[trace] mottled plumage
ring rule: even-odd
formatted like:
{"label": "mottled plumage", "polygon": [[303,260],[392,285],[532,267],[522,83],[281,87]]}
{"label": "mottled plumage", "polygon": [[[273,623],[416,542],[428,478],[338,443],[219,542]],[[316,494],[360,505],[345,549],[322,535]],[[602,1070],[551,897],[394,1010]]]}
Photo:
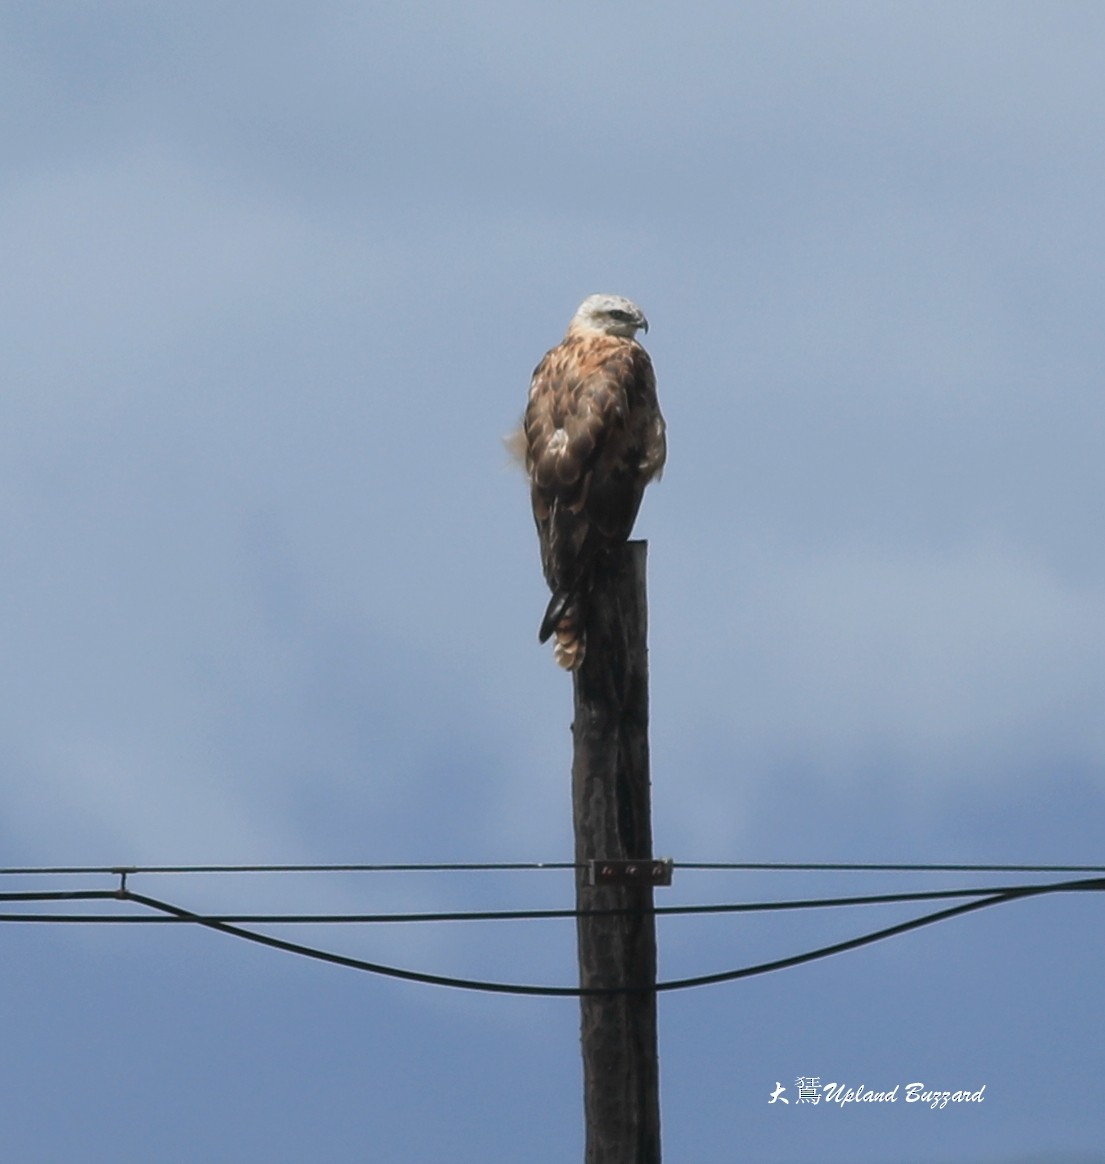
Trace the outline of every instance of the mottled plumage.
{"label": "mottled plumage", "polygon": [[560,665],[573,671],[583,662],[586,601],[590,588],[592,567],[598,552],[629,539],[646,484],[661,473],[666,454],[665,425],[658,406],[654,373],[649,355],[633,336],[649,327],[641,309],[624,297],[594,294],[584,301],[572,319],[565,339],[545,355],[533,374],[520,442],[531,485],[531,501],[539,536],[543,568],[552,595],[538,636],[542,642],[556,634],[555,656]]}

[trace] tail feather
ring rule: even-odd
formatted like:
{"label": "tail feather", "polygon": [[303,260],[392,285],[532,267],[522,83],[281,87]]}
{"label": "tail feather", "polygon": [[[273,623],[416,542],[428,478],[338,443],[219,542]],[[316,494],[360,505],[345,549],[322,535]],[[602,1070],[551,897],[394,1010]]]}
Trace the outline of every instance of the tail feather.
{"label": "tail feather", "polygon": [[585,636],[581,627],[573,626],[565,629],[560,628],[556,632],[556,642],[554,648],[554,659],[564,670],[575,671],[583,664],[586,648]]}
{"label": "tail feather", "polygon": [[544,643],[552,636],[572,599],[571,593],[566,590],[558,590],[552,595],[545,612],[538,634],[539,642]]}
{"label": "tail feather", "polygon": [[549,603],[539,631],[539,641],[544,642],[555,634],[554,657],[557,663],[566,670],[577,670],[584,660],[585,645],[583,609],[578,597],[569,591],[562,590],[554,593]]}

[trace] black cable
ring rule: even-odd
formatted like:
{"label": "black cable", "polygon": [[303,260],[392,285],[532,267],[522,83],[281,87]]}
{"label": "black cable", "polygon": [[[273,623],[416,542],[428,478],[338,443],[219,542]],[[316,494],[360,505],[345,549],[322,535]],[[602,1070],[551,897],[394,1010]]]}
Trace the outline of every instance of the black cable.
{"label": "black cable", "polygon": [[682,989],[733,981],[772,971],[793,967],[838,953],[845,952],[943,920],[990,906],[1027,897],[1056,892],[1101,891],[1105,887],[1099,879],[1031,887],[1024,886],[1003,891],[990,897],[968,902],[855,938],[786,958],[736,970],[665,982],[656,986],[657,991]]}
{"label": "black cable", "polygon": [[[640,914],[640,909],[579,909],[555,909],[503,910],[367,914],[233,914],[152,917],[117,914],[50,914],[10,913],[0,914],[0,922],[117,923],[141,923],[198,922],[268,924],[367,924],[569,919]],[[897,904],[971,897],[988,897],[1011,892],[1033,890],[1035,886],[990,886],[968,888],[778,901],[661,906],[644,912],[656,916],[686,916],[815,909],[848,906]],[[0,901],[123,900],[132,897],[129,891],[107,891],[0,893]],[[1105,878],[1097,882],[1099,888],[1105,889]],[[1091,888],[1091,882],[1084,882],[1082,888]]]}
{"label": "black cable", "polygon": [[116,890],[87,890],[85,891],[62,891],[10,892],[0,893],[0,901],[66,901],[89,900],[106,900],[115,899],[119,896]]}
{"label": "black cable", "polygon": [[987,872],[1030,873],[1105,873],[1105,865],[1040,865],[1018,864],[916,864],[902,863],[888,864],[866,863],[785,863],[777,862],[755,863],[745,862],[731,863],[675,862],[675,868],[687,870],[736,871],[773,871],[894,872]]}
{"label": "black cable", "polygon": [[[587,867],[571,862],[491,862],[475,863],[440,863],[366,864],[251,864],[60,866],[0,868],[0,876],[67,875],[294,873],[371,872],[455,872],[573,870]],[[793,871],[830,872],[943,872],[1045,873],[1105,873],[1105,865],[1052,864],[1048,865],[1015,864],[844,863],[735,862],[673,862],[673,867],[680,870],[782,872]]]}
{"label": "black cable", "polygon": [[1105,882],[1100,878],[1043,885],[1012,887],[984,897],[850,939],[792,956],[734,970],[662,982],[649,987],[562,987],[504,983],[432,974],[388,966],[299,944],[200,916],[166,902],[126,890],[120,896],[154,910],[261,945],[321,961],[403,980],[484,992],[545,997],[573,997],[651,992],[661,993],[737,980],[804,964],[834,954],[854,949],[943,920],[990,906],[1024,898],[1060,892],[1097,891],[1105,890]]}
{"label": "black cable", "polygon": [[229,864],[197,865],[150,865],[12,867],[0,868],[0,875],[76,875],[189,874],[375,872],[459,872],[557,870],[573,870],[581,867],[571,862],[489,862],[483,863],[323,864]]}

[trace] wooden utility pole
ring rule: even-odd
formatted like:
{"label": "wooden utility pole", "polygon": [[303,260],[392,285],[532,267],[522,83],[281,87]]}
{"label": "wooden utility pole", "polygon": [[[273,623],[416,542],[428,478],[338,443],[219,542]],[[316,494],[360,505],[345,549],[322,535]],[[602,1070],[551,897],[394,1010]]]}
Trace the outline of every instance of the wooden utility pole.
{"label": "wooden utility pole", "polygon": [[[607,553],[598,564],[587,618],[585,659],[574,680],[574,717],[573,806],[578,910],[625,910],[608,916],[580,917],[577,922],[580,987],[632,988],[632,993],[584,995],[580,1000],[586,1131],[586,1164],[659,1164],[661,1159],[656,1008],[656,952],[652,881],[635,877],[627,862],[651,865],[652,852],[648,731],[646,543],[638,540]],[[602,871],[590,863],[612,862]]]}

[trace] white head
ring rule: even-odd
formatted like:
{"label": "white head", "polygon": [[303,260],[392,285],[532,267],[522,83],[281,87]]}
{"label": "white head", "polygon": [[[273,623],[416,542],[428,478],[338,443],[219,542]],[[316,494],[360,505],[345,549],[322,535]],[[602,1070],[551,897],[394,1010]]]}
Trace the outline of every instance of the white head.
{"label": "white head", "polygon": [[648,322],[640,308],[627,298],[608,294],[594,294],[585,299],[576,312],[569,326],[569,331],[592,330],[608,335],[634,338],[637,330],[648,331]]}

